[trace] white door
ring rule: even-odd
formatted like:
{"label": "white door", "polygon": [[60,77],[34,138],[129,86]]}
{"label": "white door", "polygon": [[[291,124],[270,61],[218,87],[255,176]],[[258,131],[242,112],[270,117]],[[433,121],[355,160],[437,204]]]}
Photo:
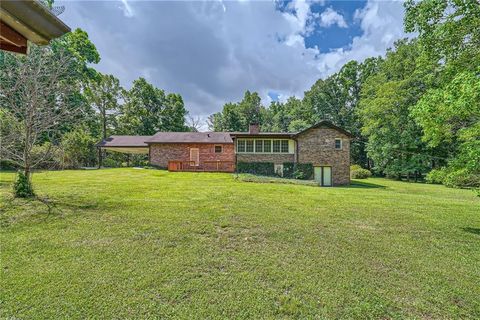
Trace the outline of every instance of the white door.
{"label": "white door", "polygon": [[192,165],[196,166],[199,166],[199,149],[197,148],[190,148],[190,161],[195,163]]}
{"label": "white door", "polygon": [[317,181],[320,185],[322,182],[322,167],[314,167],[314,177],[315,181]]}
{"label": "white door", "polygon": [[322,186],[331,186],[332,184],[331,167],[325,166],[326,167],[321,167],[323,168],[322,181]]}
{"label": "white door", "polygon": [[327,166],[317,166],[319,167],[314,167],[314,179],[322,186],[331,186],[332,184],[332,176],[331,167]]}

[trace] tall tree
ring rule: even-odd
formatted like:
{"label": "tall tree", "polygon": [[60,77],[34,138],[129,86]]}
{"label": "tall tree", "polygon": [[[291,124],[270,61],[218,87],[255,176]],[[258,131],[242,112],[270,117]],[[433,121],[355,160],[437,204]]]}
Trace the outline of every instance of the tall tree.
{"label": "tall tree", "polygon": [[187,113],[180,95],[176,94],[170,94],[166,96],[164,91],[155,87],[143,78],[139,78],[133,82],[132,88],[123,94],[125,102],[121,109],[121,113],[118,118],[119,126],[119,131],[124,134],[141,135],[152,135],[159,131],[181,131],[185,130],[185,117]]}
{"label": "tall tree", "polygon": [[395,50],[388,50],[385,60],[381,63],[378,74],[369,77],[362,90],[362,98],[358,112],[363,123],[362,132],[368,139],[367,152],[373,160],[377,171],[383,172],[392,177],[409,176],[426,172],[429,168],[430,153],[421,139],[422,130],[410,116],[410,109],[420,98],[428,86],[423,74],[428,74],[432,70],[418,71],[417,66],[419,51],[418,45],[414,42],[400,41],[395,44]]}
{"label": "tall tree", "polygon": [[100,117],[103,139],[108,138],[107,130],[109,123],[115,116],[119,108],[119,101],[121,98],[122,89],[120,85],[119,80],[112,75],[106,75],[99,73],[85,90],[89,101],[97,111]]}

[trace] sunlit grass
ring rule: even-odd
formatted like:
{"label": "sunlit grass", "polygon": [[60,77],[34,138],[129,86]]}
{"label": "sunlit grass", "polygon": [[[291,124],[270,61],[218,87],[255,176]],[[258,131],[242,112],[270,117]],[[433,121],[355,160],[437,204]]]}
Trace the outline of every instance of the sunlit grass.
{"label": "sunlit grass", "polygon": [[471,191],[451,189],[439,186],[371,179],[341,188],[324,188],[287,184],[242,182],[228,174],[202,173],[170,173],[158,170],[108,169],[87,171],[36,172],[33,179],[36,192],[51,203],[50,209],[40,202],[11,199],[12,173],[1,173],[0,186],[1,267],[0,318],[37,318],[219,318],[480,318],[480,201]]}

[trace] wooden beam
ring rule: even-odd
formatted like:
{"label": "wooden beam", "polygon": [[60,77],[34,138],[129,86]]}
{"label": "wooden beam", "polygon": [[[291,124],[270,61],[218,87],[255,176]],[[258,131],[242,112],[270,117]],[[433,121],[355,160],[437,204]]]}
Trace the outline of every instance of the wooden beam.
{"label": "wooden beam", "polygon": [[19,47],[2,42],[0,42],[0,50],[3,50],[18,53],[23,54],[27,54],[27,47]]}
{"label": "wooden beam", "polygon": [[8,25],[2,21],[0,19],[0,38],[5,41],[10,43],[18,47],[27,47],[27,39],[15,30]]}

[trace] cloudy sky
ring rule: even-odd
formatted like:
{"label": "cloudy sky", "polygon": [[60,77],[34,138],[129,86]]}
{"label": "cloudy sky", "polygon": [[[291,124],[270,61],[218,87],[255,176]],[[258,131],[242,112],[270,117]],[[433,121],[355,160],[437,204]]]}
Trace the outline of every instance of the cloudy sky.
{"label": "cloudy sky", "polygon": [[84,29],[96,46],[101,56],[101,61],[96,68],[102,72],[112,74],[119,78],[124,87],[129,88],[133,80],[143,76],[156,86],[170,92],[181,93],[191,115],[205,117],[214,112],[219,111],[225,102],[241,100],[245,90],[258,91],[266,105],[273,99],[281,99],[293,95],[300,97],[316,80],[339,70],[343,64],[351,60],[361,61],[370,56],[384,55],[386,49],[396,40],[406,36],[402,25],[404,12],[402,2],[398,1],[251,1],[136,1],[130,0],[108,1],[66,1],[56,0],[55,5],[64,5],[66,9],[60,17],[73,29],[78,27]]}

